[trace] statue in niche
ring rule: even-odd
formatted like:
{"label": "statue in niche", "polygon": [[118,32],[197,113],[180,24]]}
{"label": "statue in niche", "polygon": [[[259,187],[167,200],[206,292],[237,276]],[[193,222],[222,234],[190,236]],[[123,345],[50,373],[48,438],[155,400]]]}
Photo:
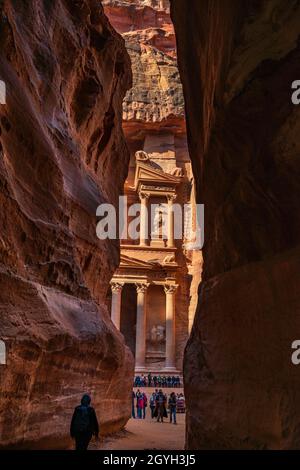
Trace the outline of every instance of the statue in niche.
{"label": "statue in niche", "polygon": [[155,238],[167,238],[166,230],[167,226],[167,209],[163,206],[161,206],[156,208],[153,223],[153,228],[152,237]]}
{"label": "statue in niche", "polygon": [[144,151],[140,150],[135,153],[136,160],[141,161],[148,161],[149,159],[149,155]]}
{"label": "statue in niche", "polygon": [[174,176],[183,176],[183,169],[178,167],[176,167],[174,168],[170,171],[170,173],[173,177]]}
{"label": "statue in niche", "polygon": [[165,328],[161,325],[157,325],[157,331],[156,336],[157,338],[157,342],[160,343],[164,342],[165,338]]}
{"label": "statue in niche", "polygon": [[176,262],[175,257],[175,255],[173,254],[169,255],[168,255],[164,258],[163,263],[163,264],[167,264],[174,263]]}
{"label": "statue in niche", "polygon": [[148,336],[147,341],[147,347],[148,353],[153,354],[158,357],[159,356],[160,357],[163,353],[164,355],[165,347],[165,327],[161,325],[157,324],[154,324],[151,328],[147,336]]}
{"label": "statue in niche", "polygon": [[151,343],[155,344],[159,344],[165,341],[165,328],[161,325],[153,325],[151,329]]}
{"label": "statue in niche", "polygon": [[157,163],[152,161],[151,158],[151,153],[150,155],[146,152],[143,150],[138,150],[140,151],[136,151],[135,154],[136,161],[145,162],[152,167],[159,170],[162,170],[162,167]]}

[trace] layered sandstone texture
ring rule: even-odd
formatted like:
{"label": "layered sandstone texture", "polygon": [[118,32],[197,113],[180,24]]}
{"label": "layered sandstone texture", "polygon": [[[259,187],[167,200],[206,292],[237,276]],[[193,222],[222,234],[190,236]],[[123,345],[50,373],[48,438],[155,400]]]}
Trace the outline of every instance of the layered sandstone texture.
{"label": "layered sandstone texture", "polygon": [[127,138],[135,140],[144,138],[143,134],[146,130],[152,132],[162,132],[167,129],[185,135],[184,103],[181,83],[176,58],[176,47],[174,29],[171,21],[168,1],[152,0],[143,1],[137,0],[103,0],[103,5],[111,23],[124,38],[131,61],[133,74],[133,87],[127,92],[123,105],[123,126]]}
{"label": "layered sandstone texture", "polygon": [[129,156],[121,128],[122,100],[131,83],[130,63],[123,39],[110,27],[99,0],[2,2],[0,29],[1,42],[0,61],[0,78],[6,82],[8,102],[0,107],[0,309],[1,315],[0,336],[7,344],[7,366],[0,366],[0,442],[2,447],[63,448],[69,445],[68,434],[72,411],[84,391],[91,393],[103,434],[121,428],[129,418],[133,369],[133,359],[121,336],[114,327],[108,315],[105,297],[111,276],[119,261],[118,242],[100,242],[96,236],[96,208],[102,201],[116,203],[126,176]]}
{"label": "layered sandstone texture", "polygon": [[178,46],[178,57],[187,109],[189,145],[197,187],[197,200],[205,204],[205,226],[204,269],[201,296],[192,333],[185,354],[185,383],[188,409],[187,424],[187,447],[191,449],[206,448],[219,448],[283,449],[300,448],[300,370],[291,363],[291,342],[300,336],[300,245],[299,201],[300,197],[300,108],[291,103],[291,83],[300,76],[300,7],[298,2],[285,0],[240,2],[232,0],[189,0],[187,9],[185,0],[172,0],[171,15],[174,20]]}

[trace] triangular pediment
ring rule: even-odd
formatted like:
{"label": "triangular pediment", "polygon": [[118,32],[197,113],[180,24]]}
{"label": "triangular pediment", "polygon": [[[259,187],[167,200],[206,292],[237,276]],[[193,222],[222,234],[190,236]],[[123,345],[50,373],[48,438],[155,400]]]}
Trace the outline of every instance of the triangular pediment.
{"label": "triangular pediment", "polygon": [[172,175],[163,171],[164,170],[157,169],[145,163],[138,162],[136,167],[135,180],[135,188],[137,189],[139,183],[156,183],[170,185],[170,187],[174,187],[174,186],[179,184],[182,178],[179,176]]}
{"label": "triangular pediment", "polygon": [[149,269],[153,269],[154,265],[154,263],[148,262],[135,258],[130,257],[125,255],[121,253],[120,259],[120,263],[119,267],[136,268]]}

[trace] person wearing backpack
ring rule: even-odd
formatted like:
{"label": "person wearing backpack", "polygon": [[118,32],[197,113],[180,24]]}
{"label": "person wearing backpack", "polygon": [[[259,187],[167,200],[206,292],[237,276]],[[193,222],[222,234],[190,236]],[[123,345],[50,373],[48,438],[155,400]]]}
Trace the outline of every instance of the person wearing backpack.
{"label": "person wearing backpack", "polygon": [[154,416],[154,412],[156,405],[156,394],[157,393],[153,392],[150,398],[150,404],[151,414],[151,418],[155,417]]}
{"label": "person wearing backpack", "polygon": [[172,392],[169,398],[168,407],[169,405],[170,417],[170,423],[174,422],[174,424],[177,424],[176,420],[177,404],[177,398],[174,392]]}
{"label": "person wearing backpack", "polygon": [[81,400],[81,405],[77,406],[74,411],[71,422],[70,431],[71,436],[75,441],[75,448],[79,451],[88,449],[88,446],[93,435],[98,439],[99,431],[99,427],[97,417],[94,408],[90,406],[91,400],[90,395],[84,394]]}

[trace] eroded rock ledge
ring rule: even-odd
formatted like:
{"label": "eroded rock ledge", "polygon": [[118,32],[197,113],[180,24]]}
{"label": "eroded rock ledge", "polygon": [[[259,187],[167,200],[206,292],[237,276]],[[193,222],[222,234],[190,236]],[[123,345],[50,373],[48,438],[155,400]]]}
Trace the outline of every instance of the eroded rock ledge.
{"label": "eroded rock ledge", "polygon": [[187,447],[191,449],[208,448],[260,448],[284,449],[300,447],[300,370],[291,364],[291,342],[300,335],[299,260],[300,225],[299,221],[300,173],[299,156],[300,108],[291,103],[291,83],[299,78],[300,48],[299,38],[300,12],[299,2],[281,0],[240,2],[233,0],[188,0],[171,0],[171,11],[177,37],[179,67],[183,83],[187,114],[189,146],[197,188],[197,201],[205,204],[205,227],[204,270],[196,319],[185,357],[185,383],[188,407],[187,426]]}
{"label": "eroded rock ledge", "polygon": [[101,243],[96,237],[96,208],[103,200],[115,203],[122,190],[127,171],[129,157],[121,128],[122,100],[131,83],[130,63],[122,38],[110,27],[99,0],[57,0],[30,2],[3,2],[0,27],[1,44],[0,61],[0,78],[7,83],[7,104],[0,107],[0,309],[1,318],[0,336],[7,341],[8,365],[0,367],[0,446],[9,447],[57,448],[67,446],[71,411],[84,391],[90,392],[101,422],[102,432],[110,432],[124,425],[130,414],[130,393],[133,371],[133,360],[120,335],[113,326],[107,313],[105,298],[109,281],[118,262],[118,243]]}

